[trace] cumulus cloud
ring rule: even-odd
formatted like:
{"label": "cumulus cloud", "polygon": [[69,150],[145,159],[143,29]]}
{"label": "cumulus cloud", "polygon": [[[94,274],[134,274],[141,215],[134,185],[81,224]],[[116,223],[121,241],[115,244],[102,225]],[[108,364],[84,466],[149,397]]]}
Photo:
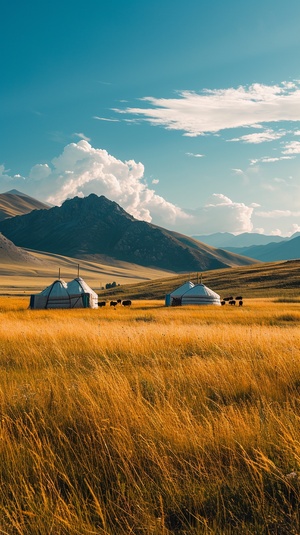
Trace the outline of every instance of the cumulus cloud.
{"label": "cumulus cloud", "polygon": [[251,219],[253,213],[254,207],[240,202],[235,202],[223,194],[219,193],[217,194],[213,194],[211,198],[204,206],[193,210],[188,210],[188,212],[193,218],[191,222],[189,222],[189,227],[194,229],[194,233],[201,232],[207,234],[221,231],[224,232],[231,232],[235,233],[246,232],[252,232],[253,226]]}
{"label": "cumulus cloud", "polygon": [[[161,226],[190,234],[200,233],[212,233],[220,230],[239,233],[252,230],[251,216],[256,204],[248,206],[241,202],[235,202],[222,193],[214,194],[206,204],[194,210],[183,209],[175,205],[156,193],[154,189],[148,186],[144,177],[144,164],[129,160],[124,162],[109,154],[106,150],[93,148],[87,141],[83,140],[77,143],[72,143],[66,146],[60,155],[52,160],[51,165],[45,164],[37,164],[31,169],[28,179],[23,179],[25,191],[32,195],[54,204],[61,204],[65,199],[77,196],[86,196],[93,192],[99,195],[104,195],[117,202],[127,211],[135,217]],[[10,188],[17,186],[17,179],[9,175],[4,166],[0,166],[0,186],[7,188],[7,182],[10,182]],[[153,179],[152,184],[158,183],[158,179]],[[37,196],[37,180],[39,193]]]}
{"label": "cumulus cloud", "polygon": [[150,222],[154,219],[157,224],[168,225],[172,226],[181,221],[190,218],[183,210],[155,193],[154,189],[148,187],[144,179],[144,164],[129,160],[124,162],[109,154],[106,150],[93,148],[87,141],[82,141],[67,145],[61,155],[53,159],[51,174],[47,179],[47,183],[51,185],[51,190],[55,192],[47,197],[47,201],[53,204],[61,204],[65,199],[77,196],[84,196],[94,193],[105,196],[117,202],[134,217]]}
{"label": "cumulus cloud", "polygon": [[258,124],[285,121],[300,121],[300,81],[294,82],[282,82],[281,84],[269,86],[256,83],[248,87],[206,90],[199,93],[187,90],[178,92],[177,98],[156,98],[152,96],[142,98],[141,102],[145,103],[145,107],[128,107],[124,109],[113,109],[120,114],[137,116],[155,126],[161,126],[167,129],[184,131],[184,135],[195,137],[207,133],[215,133],[225,129],[252,126]]}
{"label": "cumulus cloud", "polygon": [[51,174],[51,170],[48,164],[37,164],[31,168],[29,175],[29,178],[33,180],[42,180],[46,178]]}
{"label": "cumulus cloud", "polygon": [[287,132],[280,130],[282,131],[276,132],[275,131],[270,129],[262,132],[257,132],[250,134],[241,136],[237,138],[234,138],[227,141],[234,142],[242,141],[243,143],[258,144],[265,142],[269,142],[282,138],[286,133]]}

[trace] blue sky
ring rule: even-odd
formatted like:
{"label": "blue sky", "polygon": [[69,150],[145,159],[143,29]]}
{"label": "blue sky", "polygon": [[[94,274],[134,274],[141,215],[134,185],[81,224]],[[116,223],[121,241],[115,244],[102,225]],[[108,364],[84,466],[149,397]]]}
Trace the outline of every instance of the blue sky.
{"label": "blue sky", "polygon": [[218,231],[274,233],[288,235],[300,230],[300,31],[300,4],[298,0],[269,0],[245,2],[238,0],[184,0],[131,0],[46,2],[33,0],[29,3],[18,1],[7,2],[1,9],[0,58],[1,77],[0,92],[0,193],[15,188],[39,199],[59,204],[66,198],[96,192],[116,201],[136,217],[188,234],[207,234]]}

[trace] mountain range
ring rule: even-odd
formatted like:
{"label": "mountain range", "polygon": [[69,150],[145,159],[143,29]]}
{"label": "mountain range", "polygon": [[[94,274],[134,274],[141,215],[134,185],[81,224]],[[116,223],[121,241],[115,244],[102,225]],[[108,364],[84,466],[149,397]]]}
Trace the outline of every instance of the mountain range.
{"label": "mountain range", "polygon": [[194,236],[194,238],[216,247],[224,249],[233,253],[246,256],[262,262],[269,262],[283,260],[290,260],[300,258],[300,232],[296,232],[290,237],[285,237],[269,235],[270,236],[256,233],[244,233],[237,235],[226,233],[217,233],[210,235],[206,235]]}
{"label": "mountain range", "polygon": [[252,264],[253,260],[235,254],[227,251],[215,249],[192,238],[134,218],[116,203],[104,197],[92,194],[84,198],[75,197],[66,201],[59,207],[45,208],[38,210],[34,210],[26,214],[8,218],[0,222],[0,231],[17,246],[34,250],[60,254],[66,256],[80,258],[95,257],[99,256],[116,259],[144,266],[155,267],[176,272],[199,271]]}

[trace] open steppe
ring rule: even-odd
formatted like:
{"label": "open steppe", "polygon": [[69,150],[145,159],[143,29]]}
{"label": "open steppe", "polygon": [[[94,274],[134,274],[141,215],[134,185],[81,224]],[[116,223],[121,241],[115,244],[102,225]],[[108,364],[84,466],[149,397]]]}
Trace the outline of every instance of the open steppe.
{"label": "open steppe", "polygon": [[64,280],[69,281],[78,275],[78,264],[80,268],[80,274],[97,293],[107,283],[111,283],[114,281],[118,284],[136,283],[142,281],[169,276],[170,272],[154,268],[149,268],[115,260],[99,255],[93,256],[92,254],[84,259],[78,259],[67,257],[52,253],[46,253],[27,250],[25,251],[31,254],[34,260],[33,264],[22,262],[13,262],[8,259],[3,260],[0,253],[0,295],[27,295],[33,293],[38,293],[60,276]]}
{"label": "open steppe", "polygon": [[135,301],[130,309],[107,307],[96,310],[59,310],[33,311],[28,309],[28,297],[0,297],[0,404],[1,409],[0,448],[0,533],[12,535],[125,535],[198,534],[212,535],[252,534],[289,535],[299,533],[300,464],[300,291],[294,289],[294,296],[284,299],[281,292],[271,298],[245,299],[243,307],[189,307],[165,308],[162,301]]}

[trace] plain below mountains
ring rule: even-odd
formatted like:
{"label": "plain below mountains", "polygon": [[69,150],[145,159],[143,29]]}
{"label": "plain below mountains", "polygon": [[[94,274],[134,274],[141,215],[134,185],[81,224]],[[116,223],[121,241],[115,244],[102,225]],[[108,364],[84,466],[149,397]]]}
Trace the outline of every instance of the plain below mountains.
{"label": "plain below mountains", "polygon": [[27,214],[6,219],[0,222],[0,231],[18,246],[40,251],[55,253],[70,257],[81,258],[100,255],[144,266],[149,266],[176,272],[199,271],[252,264],[253,260],[223,250],[219,250],[199,242],[190,237],[162,228],[146,222],[137,220],[123,209],[116,203],[103,196],[99,197],[93,193],[85,198],[76,197],[64,202],[62,206],[33,211]]}

